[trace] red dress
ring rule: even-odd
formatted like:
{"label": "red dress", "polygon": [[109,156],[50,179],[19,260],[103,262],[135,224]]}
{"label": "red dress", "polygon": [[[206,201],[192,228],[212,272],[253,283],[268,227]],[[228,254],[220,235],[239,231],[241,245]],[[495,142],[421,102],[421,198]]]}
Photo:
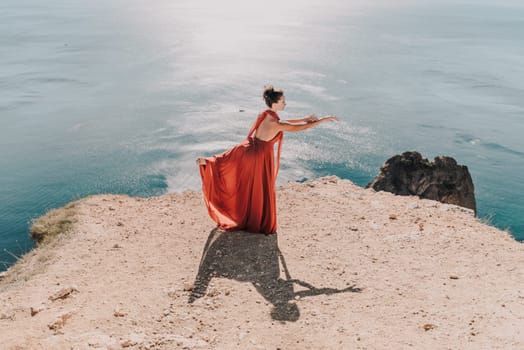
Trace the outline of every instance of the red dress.
{"label": "red dress", "polygon": [[[268,141],[263,141],[255,137],[255,133],[262,121],[268,116],[279,120],[278,115],[271,110],[266,110],[260,114],[250,131],[246,140],[221,154],[206,158],[206,165],[200,165],[200,172],[202,180],[202,187],[205,201],[210,217],[217,223],[220,228],[227,230],[245,230],[251,232],[268,234],[275,233],[277,228],[275,182],[278,173],[283,132],[279,132],[274,138]],[[274,145],[278,141],[278,149],[276,163],[274,155]]]}

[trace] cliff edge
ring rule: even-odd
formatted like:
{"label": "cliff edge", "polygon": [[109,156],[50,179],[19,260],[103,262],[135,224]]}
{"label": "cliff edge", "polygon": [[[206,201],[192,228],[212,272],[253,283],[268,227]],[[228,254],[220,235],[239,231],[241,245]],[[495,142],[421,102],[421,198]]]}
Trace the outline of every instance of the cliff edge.
{"label": "cliff edge", "polygon": [[200,193],[188,192],[144,199],[118,195],[100,195],[84,198],[47,214],[35,224],[41,244],[7,271],[0,281],[0,343],[3,349],[426,349],[520,349],[524,347],[524,246],[506,233],[483,223],[469,209],[428,200],[365,189],[335,177],[327,177],[301,184],[289,183],[277,191],[279,230],[276,236],[217,230],[208,216]]}

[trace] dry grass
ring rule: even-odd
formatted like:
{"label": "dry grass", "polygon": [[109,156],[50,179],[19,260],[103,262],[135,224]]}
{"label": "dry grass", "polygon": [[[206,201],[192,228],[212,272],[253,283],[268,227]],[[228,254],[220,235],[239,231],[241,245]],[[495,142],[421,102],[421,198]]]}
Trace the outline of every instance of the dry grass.
{"label": "dry grass", "polygon": [[73,226],[76,221],[75,216],[77,211],[76,207],[78,203],[77,201],[68,204],[61,208],[51,210],[44,215],[35,220],[31,226],[30,229],[31,238],[37,242],[39,246],[43,244],[48,244],[53,240],[60,235],[68,232]]}
{"label": "dry grass", "polygon": [[48,212],[34,221],[30,228],[30,232],[31,238],[37,242],[37,247],[19,258],[16,263],[8,269],[0,280],[0,287],[12,286],[15,282],[26,281],[32,276],[44,272],[49,262],[55,254],[54,246],[61,240],[59,239],[73,229],[74,225],[77,221],[76,216],[78,208],[78,201],[74,201],[61,208],[53,209]]}

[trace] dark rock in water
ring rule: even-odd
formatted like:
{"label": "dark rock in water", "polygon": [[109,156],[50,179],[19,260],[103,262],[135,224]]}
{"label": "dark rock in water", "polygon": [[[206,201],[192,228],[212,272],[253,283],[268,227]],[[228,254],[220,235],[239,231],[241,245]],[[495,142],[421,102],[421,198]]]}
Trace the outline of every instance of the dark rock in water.
{"label": "dark rock in water", "polygon": [[443,156],[436,157],[432,163],[423,158],[419,152],[404,152],[403,154],[394,156],[386,161],[381,168],[381,172],[367,186],[379,191],[385,191],[400,195],[416,195],[422,198],[436,200],[445,203],[453,204],[472,209],[476,213],[476,204],[472,179],[467,167],[463,165],[458,165],[454,158]]}

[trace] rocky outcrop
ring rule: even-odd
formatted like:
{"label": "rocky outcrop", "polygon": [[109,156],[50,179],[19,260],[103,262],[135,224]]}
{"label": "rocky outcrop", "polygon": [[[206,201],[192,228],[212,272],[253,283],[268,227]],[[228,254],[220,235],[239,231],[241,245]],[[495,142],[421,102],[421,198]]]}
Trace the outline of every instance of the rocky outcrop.
{"label": "rocky outcrop", "polygon": [[387,160],[374,180],[367,185],[377,191],[385,191],[400,195],[415,195],[421,198],[436,200],[445,203],[454,204],[471,209],[476,213],[476,204],[472,179],[467,167],[459,164],[451,157],[442,156],[436,157],[432,163],[423,158],[419,152],[405,152]]}

